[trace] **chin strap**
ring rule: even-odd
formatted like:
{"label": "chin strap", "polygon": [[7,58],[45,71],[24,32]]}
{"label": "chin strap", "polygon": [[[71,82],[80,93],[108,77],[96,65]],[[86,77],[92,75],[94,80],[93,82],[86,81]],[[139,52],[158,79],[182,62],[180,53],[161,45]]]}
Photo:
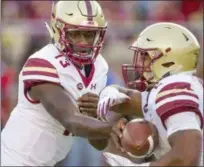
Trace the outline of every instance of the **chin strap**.
{"label": "chin strap", "polygon": [[50,36],[52,40],[54,36],[52,31],[50,27],[46,21],[45,24],[45,25],[50,35]]}

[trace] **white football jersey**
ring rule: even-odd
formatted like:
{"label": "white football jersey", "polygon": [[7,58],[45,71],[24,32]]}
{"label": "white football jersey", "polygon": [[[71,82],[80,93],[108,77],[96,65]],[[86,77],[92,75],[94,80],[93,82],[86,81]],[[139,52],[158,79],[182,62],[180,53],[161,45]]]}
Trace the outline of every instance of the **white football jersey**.
{"label": "white football jersey", "polygon": [[108,66],[103,57],[100,54],[92,66],[89,76],[86,78],[81,71],[72,64],[67,57],[60,54],[60,53],[53,44],[49,44],[32,55],[28,59],[19,75],[19,82],[18,103],[12,112],[10,117],[2,133],[1,141],[4,147],[2,147],[3,154],[1,160],[2,165],[16,165],[6,162],[6,155],[10,155],[20,163],[30,166],[38,165],[39,166],[52,166],[63,159],[64,159],[71,148],[72,144],[72,134],[67,132],[61,124],[49,114],[40,102],[31,100],[28,94],[28,90],[34,85],[49,82],[60,85],[77,99],[85,93],[90,92],[98,94],[105,87],[107,78]]}
{"label": "white football jersey", "polygon": [[[154,153],[158,159],[170,150],[170,145],[168,141],[168,137],[173,133],[179,130],[190,129],[194,129],[195,125],[192,126],[188,120],[185,120],[185,116],[190,113],[186,111],[192,111],[196,117],[199,125],[197,129],[202,131],[202,135],[203,133],[203,86],[201,82],[198,78],[186,73],[182,73],[170,76],[163,79],[159,81],[157,85],[149,92],[142,92],[142,100],[143,112],[145,119],[153,123],[157,128],[159,136],[159,145],[156,149]],[[203,163],[203,151],[202,149],[200,164],[201,166]],[[174,127],[167,129],[167,121],[172,121],[170,126],[168,122],[168,126]]]}

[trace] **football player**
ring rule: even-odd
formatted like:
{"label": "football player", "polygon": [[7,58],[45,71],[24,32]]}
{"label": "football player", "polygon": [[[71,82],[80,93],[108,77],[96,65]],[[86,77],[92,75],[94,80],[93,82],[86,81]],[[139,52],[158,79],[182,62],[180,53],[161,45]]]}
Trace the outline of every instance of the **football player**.
{"label": "football player", "polygon": [[[50,27],[47,23],[46,25],[54,42],[47,45],[29,57],[22,69],[19,76],[19,84],[18,101],[17,105],[13,110],[9,119],[1,135],[1,166],[53,166],[58,162],[65,158],[72,147],[72,135],[93,139],[98,139],[108,138],[110,134],[112,125],[94,118],[96,114],[99,92],[105,87],[108,69],[108,65],[100,53],[103,43],[107,25],[103,12],[99,4],[95,1],[85,1],[57,1],[53,6]],[[84,116],[88,112],[92,117]]]}
{"label": "football player", "polygon": [[[128,87],[133,89],[128,89],[117,86],[109,86],[102,90],[98,107],[98,114],[105,118],[110,110],[119,113],[129,115],[140,115],[142,112],[145,119],[153,123],[157,127],[159,136],[159,144],[154,152],[154,154],[157,160],[145,163],[137,164],[123,157],[106,152],[104,154],[107,162],[113,166],[203,166],[203,86],[201,80],[197,77],[193,75],[195,71],[200,51],[200,47],[198,42],[194,35],[187,29],[177,24],[176,23],[157,23],[149,26],[141,32],[138,38],[130,48],[134,51],[134,56],[132,64],[122,66],[124,79]],[[116,145],[120,145],[121,127],[110,136],[114,136]],[[124,96],[127,96],[124,102]]]}

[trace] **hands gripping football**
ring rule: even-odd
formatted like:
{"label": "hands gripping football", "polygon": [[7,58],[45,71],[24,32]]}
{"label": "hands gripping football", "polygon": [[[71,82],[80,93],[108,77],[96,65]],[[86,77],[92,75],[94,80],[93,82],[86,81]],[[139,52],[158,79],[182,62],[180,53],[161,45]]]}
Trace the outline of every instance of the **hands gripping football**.
{"label": "hands gripping football", "polygon": [[[111,139],[115,145],[118,150],[125,152],[129,155],[135,157],[141,157],[143,158],[151,155],[154,150],[157,143],[157,132],[155,126],[149,122],[142,119],[138,119],[128,122],[126,119],[122,118],[112,127],[112,131],[110,135]],[[79,98],[78,101],[79,109],[81,113],[90,116],[99,118],[104,121],[107,121],[106,117],[110,111],[113,106],[127,102],[131,98],[125,94],[119,92],[116,88],[112,87],[105,87],[101,92],[99,97],[92,93],[88,93]],[[129,160],[119,156],[110,153],[104,152],[104,156],[107,162],[112,166],[124,166],[128,164],[131,166],[136,165]]]}
{"label": "hands gripping football", "polygon": [[[158,144],[158,137],[157,130],[154,124],[141,118],[133,119],[133,120],[129,122],[123,118],[120,120],[113,126],[112,131],[110,136],[117,149],[123,152],[124,152],[130,157],[143,160],[148,157],[152,156],[153,153],[155,149]],[[146,164],[140,165],[132,162],[126,158],[111,153],[105,152],[103,153],[104,157],[107,163],[113,166],[149,166]]]}

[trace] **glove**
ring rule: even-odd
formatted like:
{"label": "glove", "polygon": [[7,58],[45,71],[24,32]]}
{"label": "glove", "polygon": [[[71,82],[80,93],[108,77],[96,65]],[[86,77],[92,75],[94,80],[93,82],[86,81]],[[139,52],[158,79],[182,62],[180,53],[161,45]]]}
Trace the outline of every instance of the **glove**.
{"label": "glove", "polygon": [[114,106],[115,105],[120,104],[130,99],[130,97],[123,93],[119,92],[116,88],[110,86],[105,88],[101,91],[101,92],[99,96],[99,101],[97,109],[97,114],[100,119],[101,117],[101,120],[106,121],[106,116],[108,113],[110,109],[110,107]]}

